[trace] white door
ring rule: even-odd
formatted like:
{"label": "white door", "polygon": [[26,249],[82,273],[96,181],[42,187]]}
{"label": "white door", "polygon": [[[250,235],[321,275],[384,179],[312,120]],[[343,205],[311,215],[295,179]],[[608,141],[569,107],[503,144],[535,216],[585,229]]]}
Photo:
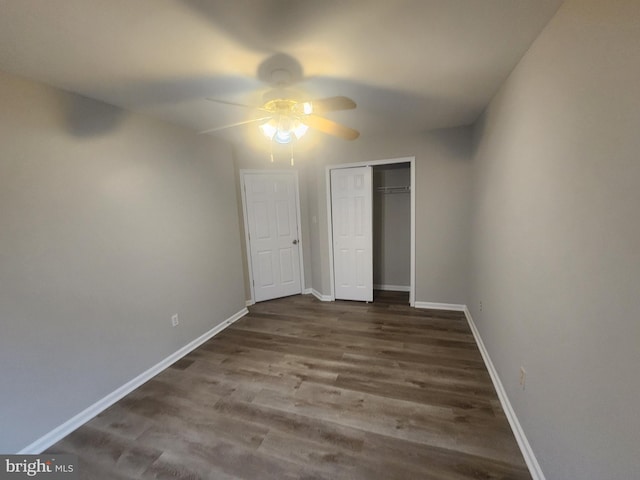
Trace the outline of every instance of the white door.
{"label": "white door", "polygon": [[373,301],[372,212],[372,168],[366,167],[335,169],[331,170],[332,231],[333,236],[335,295],[336,299],[368,301]]}
{"label": "white door", "polygon": [[300,250],[297,215],[297,195],[295,175],[285,173],[246,173],[243,175],[251,269],[253,281],[254,299],[257,302],[301,293]]}

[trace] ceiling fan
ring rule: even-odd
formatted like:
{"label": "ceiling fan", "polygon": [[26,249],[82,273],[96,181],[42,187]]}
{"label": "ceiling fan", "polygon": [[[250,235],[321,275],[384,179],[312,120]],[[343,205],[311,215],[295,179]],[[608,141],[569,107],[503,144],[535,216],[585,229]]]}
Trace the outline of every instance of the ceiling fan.
{"label": "ceiling fan", "polygon": [[319,115],[329,112],[353,109],[357,106],[352,99],[342,96],[337,96],[314,100],[308,100],[302,101],[291,98],[280,92],[260,106],[253,106],[211,98],[206,99],[213,102],[247,108],[255,111],[258,117],[248,120],[205,130],[199,133],[204,134],[238,126],[254,123],[260,123],[260,128],[264,135],[273,141],[283,144],[289,143],[302,137],[310,127],[321,132],[348,140],[355,140],[359,135],[359,131],[340,124]]}

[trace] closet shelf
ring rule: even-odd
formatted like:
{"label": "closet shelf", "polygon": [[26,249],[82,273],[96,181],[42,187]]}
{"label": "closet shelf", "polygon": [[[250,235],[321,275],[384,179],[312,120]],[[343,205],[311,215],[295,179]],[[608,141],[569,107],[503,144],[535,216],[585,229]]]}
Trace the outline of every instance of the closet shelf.
{"label": "closet shelf", "polygon": [[376,187],[376,192],[385,194],[389,194],[406,193],[410,192],[411,190],[410,186],[379,186],[381,187]]}

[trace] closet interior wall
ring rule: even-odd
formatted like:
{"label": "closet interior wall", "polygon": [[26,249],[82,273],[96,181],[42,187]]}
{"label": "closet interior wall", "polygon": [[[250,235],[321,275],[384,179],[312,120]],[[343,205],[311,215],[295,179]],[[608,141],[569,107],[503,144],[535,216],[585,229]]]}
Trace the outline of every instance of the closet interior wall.
{"label": "closet interior wall", "polygon": [[410,163],[402,163],[376,166],[373,169],[373,277],[374,289],[398,291],[410,291],[410,238],[411,226]]}

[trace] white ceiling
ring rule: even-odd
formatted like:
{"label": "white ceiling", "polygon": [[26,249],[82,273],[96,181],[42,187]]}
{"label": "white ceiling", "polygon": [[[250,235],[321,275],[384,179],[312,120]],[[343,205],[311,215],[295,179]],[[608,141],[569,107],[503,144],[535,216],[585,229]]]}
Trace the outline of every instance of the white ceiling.
{"label": "white ceiling", "polygon": [[[0,0],[0,70],[18,74],[134,111],[142,112],[198,130],[246,120],[254,113],[250,110],[206,101],[207,97],[257,105],[272,87],[271,70],[286,67],[294,77],[291,88],[310,99],[338,95],[350,96],[358,105],[356,110],[332,113],[326,116],[371,135],[394,131],[415,132],[472,123],[561,4],[563,0],[396,0],[345,1],[323,0]],[[241,140],[246,127],[239,127],[219,133],[231,140]]]}

